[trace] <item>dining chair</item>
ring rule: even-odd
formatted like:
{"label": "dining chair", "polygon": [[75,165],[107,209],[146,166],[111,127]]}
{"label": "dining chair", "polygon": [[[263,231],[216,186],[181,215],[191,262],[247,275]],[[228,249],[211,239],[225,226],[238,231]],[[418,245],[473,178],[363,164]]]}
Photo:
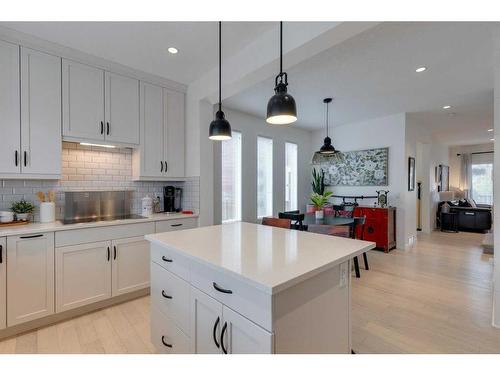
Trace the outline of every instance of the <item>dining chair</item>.
{"label": "dining chair", "polygon": [[296,229],[302,231],[307,231],[308,227],[307,225],[303,224],[304,218],[305,217],[303,213],[301,214],[299,210],[291,210],[293,211],[289,211],[279,212],[278,217],[281,219],[288,219],[292,221],[291,227],[292,229]]}
{"label": "dining chair", "polygon": [[263,217],[262,220],[262,225],[270,226],[288,229],[292,229],[291,220],[289,219],[281,218],[267,217]]}
{"label": "dining chair", "polygon": [[[354,222],[352,231],[351,238],[356,239],[356,233],[359,232],[360,234],[357,239],[363,240],[364,228],[364,226],[366,222],[366,216],[361,216],[363,217],[355,217],[353,218]],[[358,256],[354,257],[354,262],[356,277],[360,277],[359,265]],[[363,257],[365,268],[365,270],[369,270],[368,261],[366,252],[363,253]]]}

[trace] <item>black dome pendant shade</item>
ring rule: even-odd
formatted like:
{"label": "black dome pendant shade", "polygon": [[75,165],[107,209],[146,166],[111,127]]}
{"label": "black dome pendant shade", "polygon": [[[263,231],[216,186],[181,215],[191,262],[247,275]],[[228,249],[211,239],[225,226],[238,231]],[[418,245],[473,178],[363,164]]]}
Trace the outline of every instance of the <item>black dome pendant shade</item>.
{"label": "black dome pendant shade", "polygon": [[295,100],[291,95],[287,93],[287,88],[288,84],[287,79],[287,73],[283,71],[283,62],[282,64],[283,56],[282,45],[283,40],[282,35],[282,22],[280,22],[280,72],[275,79],[275,94],[270,99],[267,106],[267,113],[266,122],[273,125],[287,125],[297,121],[297,113]]}
{"label": "black dome pendant shade", "polygon": [[221,108],[221,23],[219,20],[219,97],[218,110],[215,115],[215,119],[210,123],[209,132],[209,139],[218,141],[229,140],[232,136],[231,127],[229,123],[225,118],[225,115]]}
{"label": "black dome pendant shade", "polygon": [[325,138],[324,139],[324,143],[321,147],[319,151],[320,154],[325,155],[333,155],[339,153],[339,151],[335,149],[332,143],[331,139],[328,134],[329,126],[329,113],[328,109],[329,105],[332,102],[332,98],[326,98],[322,101],[326,104],[326,126],[327,134]]}

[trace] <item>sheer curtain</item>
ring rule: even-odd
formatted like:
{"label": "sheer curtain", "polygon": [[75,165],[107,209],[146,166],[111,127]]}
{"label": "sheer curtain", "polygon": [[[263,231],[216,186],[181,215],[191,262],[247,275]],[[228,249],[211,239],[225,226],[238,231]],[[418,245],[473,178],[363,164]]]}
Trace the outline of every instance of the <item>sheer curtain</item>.
{"label": "sheer curtain", "polygon": [[465,153],[461,155],[461,167],[460,176],[459,187],[464,193],[466,198],[470,198],[470,194],[472,177],[472,161],[471,154]]}

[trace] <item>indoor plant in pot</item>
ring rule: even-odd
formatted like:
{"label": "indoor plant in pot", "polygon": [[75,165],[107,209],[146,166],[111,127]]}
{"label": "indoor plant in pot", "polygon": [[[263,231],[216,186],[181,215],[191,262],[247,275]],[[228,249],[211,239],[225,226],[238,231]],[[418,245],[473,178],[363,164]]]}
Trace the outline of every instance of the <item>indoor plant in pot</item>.
{"label": "indoor plant in pot", "polygon": [[312,193],[311,197],[311,201],[314,206],[315,210],[315,215],[316,219],[323,219],[324,215],[324,211],[323,210],[324,206],[328,204],[328,198],[334,193],[327,191],[322,194],[314,193]]}
{"label": "indoor plant in pot", "polygon": [[[321,169],[312,168],[312,181],[311,183],[313,194],[323,195],[325,191],[325,185],[324,181],[325,177],[325,172]],[[313,204],[307,204],[306,211],[307,212],[314,212],[315,210],[315,205]]]}
{"label": "indoor plant in pot", "polygon": [[33,211],[35,207],[31,202],[28,202],[23,199],[22,200],[12,203],[11,208],[11,209],[16,215],[17,220],[23,221],[27,221],[29,217],[29,216]]}

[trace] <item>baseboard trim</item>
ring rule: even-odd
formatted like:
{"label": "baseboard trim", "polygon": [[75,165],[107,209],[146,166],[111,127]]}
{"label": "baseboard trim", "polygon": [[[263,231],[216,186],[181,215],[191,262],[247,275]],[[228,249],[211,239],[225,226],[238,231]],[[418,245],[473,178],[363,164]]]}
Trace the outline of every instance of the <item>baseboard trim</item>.
{"label": "baseboard trim", "polygon": [[67,320],[106,308],[115,305],[145,296],[150,294],[150,287],[115,297],[71,310],[55,314],[42,318],[10,327],[0,330],[0,340],[38,329],[42,327],[49,326]]}

